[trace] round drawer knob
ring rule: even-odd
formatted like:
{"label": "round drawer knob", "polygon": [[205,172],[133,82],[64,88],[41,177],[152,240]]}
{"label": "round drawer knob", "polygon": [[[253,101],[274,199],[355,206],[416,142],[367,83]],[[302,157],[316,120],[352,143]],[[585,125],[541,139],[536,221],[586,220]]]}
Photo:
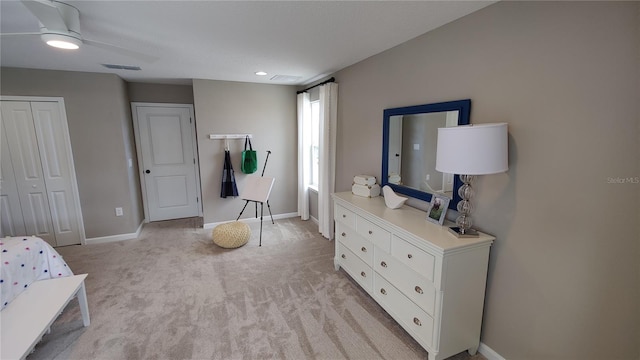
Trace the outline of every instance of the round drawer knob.
{"label": "round drawer knob", "polygon": [[380,291],[383,295],[386,295],[387,292],[386,291],[384,288],[381,288]]}
{"label": "round drawer knob", "polygon": [[345,237],[347,235],[345,234],[347,233],[343,232],[342,231],[341,236]]}
{"label": "round drawer knob", "polygon": [[410,259],[413,257],[412,254],[408,254],[407,257]]}
{"label": "round drawer knob", "polygon": [[383,261],[379,264],[383,267],[386,268],[387,267],[387,263]]}
{"label": "round drawer knob", "polygon": [[361,271],[361,276],[364,277],[366,277],[366,273],[363,271],[362,273]]}
{"label": "round drawer knob", "polygon": [[418,318],[414,317],[413,321],[416,325],[420,326],[422,325],[421,322]]}
{"label": "round drawer knob", "polygon": [[361,250],[363,252],[367,252],[367,248],[366,247],[362,247]]}
{"label": "round drawer knob", "polygon": [[343,254],[340,256],[344,259],[346,259],[346,255],[344,254]]}
{"label": "round drawer knob", "polygon": [[373,234],[372,230],[370,230],[368,231],[369,235],[372,235]]}
{"label": "round drawer knob", "polygon": [[422,287],[416,286],[415,289],[416,292],[420,294],[423,294],[423,290],[420,288]]}
{"label": "round drawer knob", "polygon": [[342,217],[345,218],[346,218],[346,214],[343,214]]}

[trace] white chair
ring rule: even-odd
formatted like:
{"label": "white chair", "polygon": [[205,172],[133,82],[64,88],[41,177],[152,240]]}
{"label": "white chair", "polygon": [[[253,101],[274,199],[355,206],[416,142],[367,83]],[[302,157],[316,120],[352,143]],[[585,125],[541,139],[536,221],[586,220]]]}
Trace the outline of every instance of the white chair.
{"label": "white chair", "polygon": [[241,199],[246,201],[244,206],[236,220],[237,222],[247,206],[249,202],[255,202],[256,206],[256,218],[258,217],[257,206],[259,202],[261,207],[260,216],[260,241],[259,246],[261,246],[263,211],[264,202],[267,204],[272,223],[275,224],[271,212],[269,202],[269,197],[276,178],[269,177],[247,176],[244,183],[244,187],[240,195]]}

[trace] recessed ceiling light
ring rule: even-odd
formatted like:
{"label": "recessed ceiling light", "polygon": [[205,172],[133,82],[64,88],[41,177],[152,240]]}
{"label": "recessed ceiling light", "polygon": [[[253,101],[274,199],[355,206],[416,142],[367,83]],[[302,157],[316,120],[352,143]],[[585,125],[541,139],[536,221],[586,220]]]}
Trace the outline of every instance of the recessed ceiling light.
{"label": "recessed ceiling light", "polygon": [[266,76],[267,74],[266,72],[262,71],[259,71],[255,72],[256,75],[261,76]]}

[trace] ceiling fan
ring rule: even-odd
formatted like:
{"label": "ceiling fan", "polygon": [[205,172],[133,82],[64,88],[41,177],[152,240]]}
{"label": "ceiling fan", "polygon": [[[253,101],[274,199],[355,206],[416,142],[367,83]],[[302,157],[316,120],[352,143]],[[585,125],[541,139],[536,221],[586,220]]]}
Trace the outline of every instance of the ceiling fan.
{"label": "ceiling fan", "polygon": [[14,36],[39,35],[44,42],[49,45],[55,47],[74,50],[84,45],[97,47],[123,55],[128,56],[147,62],[157,61],[157,57],[145,54],[106,43],[94,40],[87,39],[83,37],[80,29],[80,13],[78,9],[71,5],[62,2],[51,0],[21,0],[22,4],[39,20],[40,26],[40,32],[13,33],[4,33],[0,35],[5,36]]}

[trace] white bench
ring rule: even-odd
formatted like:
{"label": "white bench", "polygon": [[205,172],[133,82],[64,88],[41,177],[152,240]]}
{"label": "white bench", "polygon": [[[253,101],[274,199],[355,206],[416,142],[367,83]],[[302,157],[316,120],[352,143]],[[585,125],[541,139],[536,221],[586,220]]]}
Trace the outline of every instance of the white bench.
{"label": "white bench", "polygon": [[1,340],[0,358],[4,360],[24,359],[33,349],[58,316],[74,296],[78,296],[84,327],[89,326],[90,320],[84,282],[87,274],[71,276],[33,282],[28,288],[12,301],[0,312]]}

